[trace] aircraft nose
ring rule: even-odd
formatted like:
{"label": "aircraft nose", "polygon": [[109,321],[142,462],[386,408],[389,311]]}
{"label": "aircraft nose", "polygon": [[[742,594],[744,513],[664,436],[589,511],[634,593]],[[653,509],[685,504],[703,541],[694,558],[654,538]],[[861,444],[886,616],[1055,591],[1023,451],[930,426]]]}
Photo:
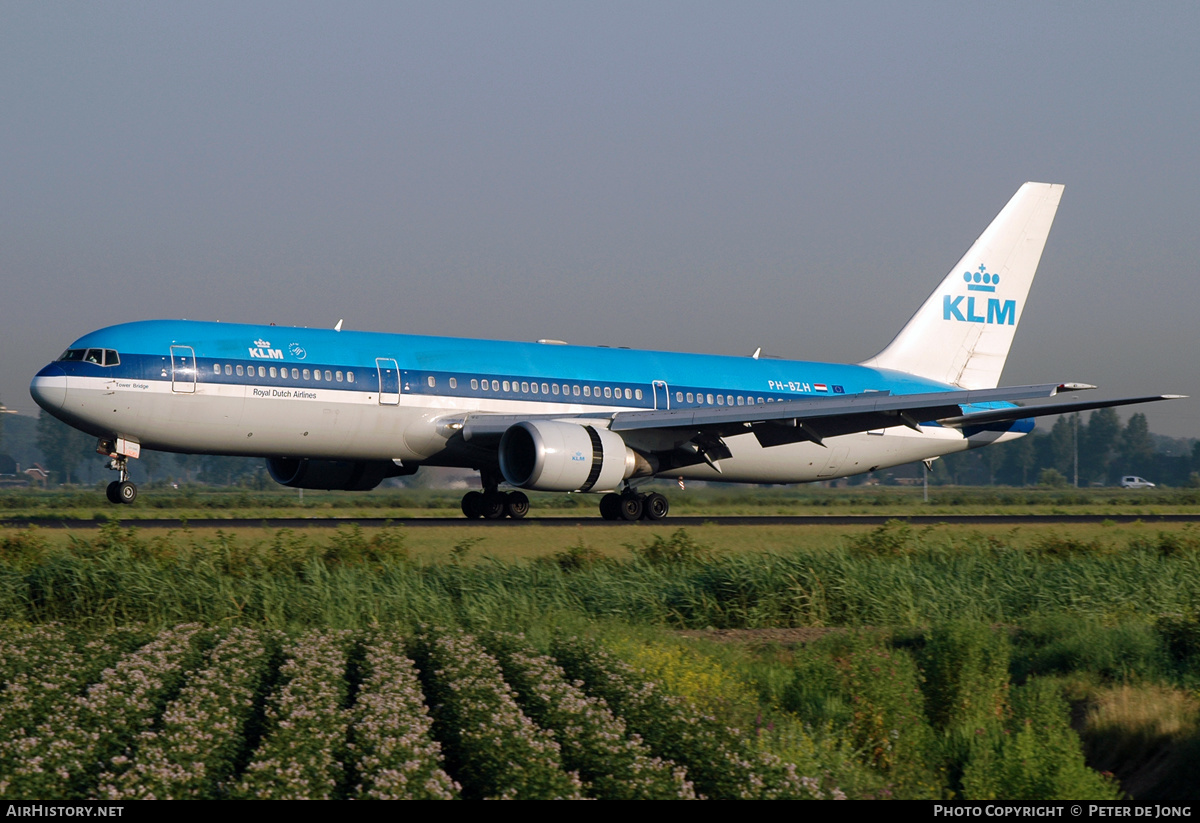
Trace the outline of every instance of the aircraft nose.
{"label": "aircraft nose", "polygon": [[50,364],[41,370],[33,379],[30,386],[30,393],[33,399],[45,410],[52,413],[60,409],[65,403],[67,387],[67,376],[62,368],[54,364]]}

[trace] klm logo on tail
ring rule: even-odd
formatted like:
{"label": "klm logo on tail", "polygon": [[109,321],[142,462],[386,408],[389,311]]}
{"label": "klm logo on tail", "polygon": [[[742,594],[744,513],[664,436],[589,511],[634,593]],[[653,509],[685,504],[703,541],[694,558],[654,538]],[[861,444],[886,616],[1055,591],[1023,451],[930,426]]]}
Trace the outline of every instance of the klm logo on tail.
{"label": "klm logo on tail", "polygon": [[[1016,313],[1016,301],[1012,299],[1004,300],[994,297],[986,297],[986,314],[980,314],[984,298],[972,294],[955,296],[943,295],[943,319],[964,322],[1010,325],[1015,325]],[[977,272],[963,272],[963,278],[967,285],[968,292],[995,293],[1000,281],[1000,275],[987,272],[985,266],[980,265]]]}

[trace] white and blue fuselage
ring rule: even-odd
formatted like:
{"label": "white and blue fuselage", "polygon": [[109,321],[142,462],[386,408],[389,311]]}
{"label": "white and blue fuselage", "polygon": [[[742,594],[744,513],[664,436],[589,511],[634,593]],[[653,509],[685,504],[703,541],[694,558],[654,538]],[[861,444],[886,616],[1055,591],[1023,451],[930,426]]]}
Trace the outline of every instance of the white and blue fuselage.
{"label": "white and blue fuselage", "polygon": [[[374,461],[482,468],[495,461],[453,444],[457,424],[468,414],[598,418],[625,411],[744,408],[779,402],[882,392],[898,395],[956,391],[955,387],[900,372],[851,365],[592,347],[234,324],[161,320],[122,324],[83,335],[34,378],[32,390],[41,405],[71,425],[103,438],[125,438],[153,450],[275,458]],[[930,424],[915,432],[903,426],[845,435],[826,443],[803,442],[763,448],[752,434],[724,438],[732,455],[720,461],[720,472],[705,462],[670,468],[669,475],[754,483],[797,483],[905,463],[1018,436],[1033,426],[1024,419],[974,432],[975,442],[961,430]]]}

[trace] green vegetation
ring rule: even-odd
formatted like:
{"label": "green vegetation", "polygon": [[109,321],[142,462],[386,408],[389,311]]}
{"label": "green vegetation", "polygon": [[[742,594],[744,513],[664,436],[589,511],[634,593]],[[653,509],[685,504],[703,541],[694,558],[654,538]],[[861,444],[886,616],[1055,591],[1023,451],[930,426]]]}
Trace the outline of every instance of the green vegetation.
{"label": "green vegetation", "polygon": [[[825,796],[937,798],[1187,798],[1194,787],[1200,725],[1194,691],[1200,684],[1200,529],[1102,525],[1084,529],[916,527],[895,521],[883,527],[795,531],[777,527],[445,529],[227,530],[147,531],[112,523],[87,533],[19,528],[0,530],[0,722],[12,742],[0,754],[0,782],[7,796],[399,796],[418,781],[429,796]],[[163,782],[190,754],[188,724],[212,711],[226,712],[210,768],[220,779],[194,774],[176,785]],[[40,747],[78,760],[69,786],[24,768]],[[399,780],[376,763],[418,763],[423,777]],[[97,723],[107,729],[103,751],[86,748]],[[499,757],[496,739],[525,747],[522,753]],[[112,696],[136,687],[137,701]]]}

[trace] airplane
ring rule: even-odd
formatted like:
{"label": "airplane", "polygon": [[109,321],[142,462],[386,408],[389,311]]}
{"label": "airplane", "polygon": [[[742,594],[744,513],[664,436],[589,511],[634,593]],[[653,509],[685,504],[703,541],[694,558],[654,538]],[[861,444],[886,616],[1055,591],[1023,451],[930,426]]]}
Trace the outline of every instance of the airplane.
{"label": "airplane", "polygon": [[1094,387],[1073,382],[999,388],[999,379],[1064,188],[1061,184],[1025,183],[886,348],[857,365],[697,354],[568,345],[561,341],[516,342],[408,335],[325,329],[171,320],[134,321],[85,334],[33,377],[30,394],[45,411],[93,436],[119,478],[107,486],[112,503],[132,503],[138,495],[127,466],[142,450],[265,457],[271,478],[288,487],[363,491],[428,465],[479,470],[482,489],[465,494],[461,508],[467,518],[522,518],[530,511],[526,490],[601,493],[599,513],[609,520],[661,519],[669,513],[667,497],[637,489],[655,477],[760,484],[791,484],[836,478],[880,469],[1013,440],[1032,431],[1034,417],[1170,399],[1167,395],[1023,406],[1016,403]]}

